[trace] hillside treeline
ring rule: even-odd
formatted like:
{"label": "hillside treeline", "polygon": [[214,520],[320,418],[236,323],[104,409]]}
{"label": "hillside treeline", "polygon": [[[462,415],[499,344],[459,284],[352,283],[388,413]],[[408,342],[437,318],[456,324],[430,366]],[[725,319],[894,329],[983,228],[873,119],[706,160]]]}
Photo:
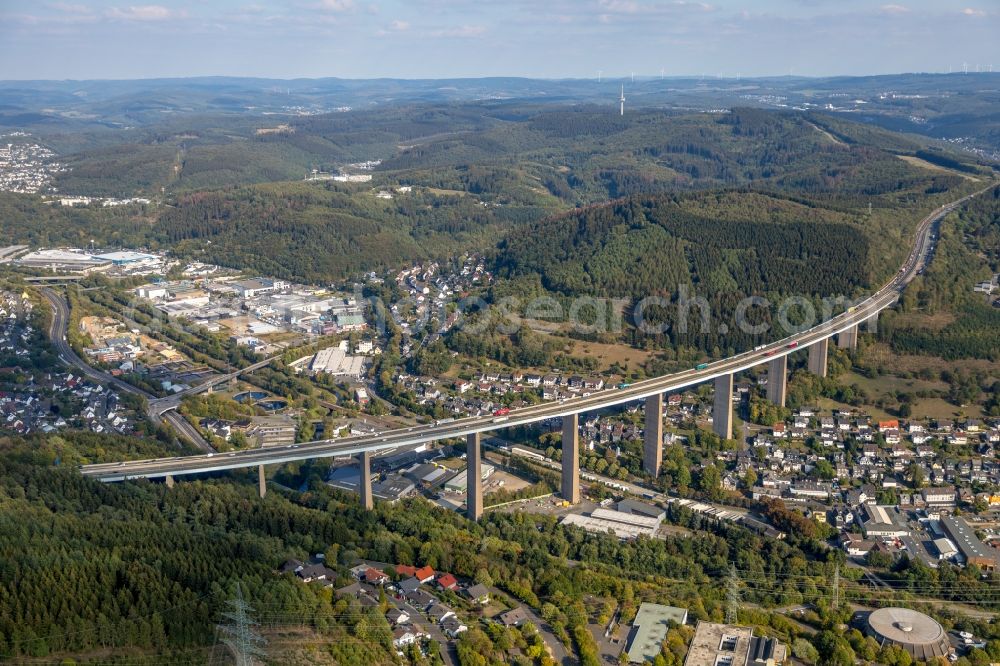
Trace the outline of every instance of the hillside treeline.
{"label": "hillside treeline", "polygon": [[982,358],[995,361],[1000,360],[1000,303],[997,292],[992,295],[973,292],[973,286],[980,282],[989,282],[1000,270],[1000,187],[973,200],[942,222],[939,241],[934,258],[922,276],[915,280],[904,294],[901,314],[887,317],[879,332],[880,338],[890,343],[896,350],[907,353],[927,353],[948,359],[967,358]]}

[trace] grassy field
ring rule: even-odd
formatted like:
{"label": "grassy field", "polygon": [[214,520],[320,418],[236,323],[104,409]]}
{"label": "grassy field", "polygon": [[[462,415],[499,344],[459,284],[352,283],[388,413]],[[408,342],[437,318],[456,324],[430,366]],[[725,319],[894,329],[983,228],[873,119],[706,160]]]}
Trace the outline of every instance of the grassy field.
{"label": "grassy field", "polygon": [[[893,415],[875,405],[880,399],[891,405],[896,405],[896,393],[941,392],[948,392],[948,384],[939,380],[930,380],[892,375],[883,375],[873,378],[851,372],[840,376],[838,380],[845,385],[858,384],[870,398],[861,408],[875,418],[895,418]],[[979,405],[968,405],[963,408],[952,404],[942,398],[934,397],[914,398],[911,403],[913,418],[933,418],[948,419],[962,417],[979,417],[983,414]],[[850,408],[850,406],[842,404],[830,399],[820,399],[820,407],[826,409]],[[931,367],[945,361],[931,357],[919,357],[923,363],[914,368]],[[917,359],[911,359],[915,364]]]}
{"label": "grassy field", "polygon": [[[839,402],[835,400],[821,397],[817,401],[817,406],[822,413],[831,413],[835,411],[847,411],[859,409],[847,404]],[[861,409],[875,420],[884,420],[895,417],[887,412],[872,405],[862,405]]]}
{"label": "grassy field", "polygon": [[872,378],[852,372],[840,376],[842,383],[850,385],[856,383],[873,397],[893,395],[897,392],[913,393],[919,391],[945,391],[949,388],[946,383],[939,380],[925,380],[917,378],[903,377],[892,375],[882,375]]}
{"label": "grassy field", "polygon": [[653,353],[637,349],[621,344],[610,344],[568,340],[568,354],[574,356],[583,356],[595,358],[599,363],[598,371],[604,371],[616,364],[629,369],[635,369],[644,365],[652,357]]}
{"label": "grassy field", "polygon": [[897,156],[902,160],[913,166],[930,170],[952,174],[974,181],[982,180],[967,173],[937,165],[922,159],[915,156],[903,155]]}
{"label": "grassy field", "polygon": [[895,315],[901,326],[924,328],[935,331],[939,331],[956,320],[956,316],[952,313],[943,311],[933,314],[928,314],[915,312],[899,313]]}
{"label": "grassy field", "polygon": [[936,374],[943,370],[968,373],[975,372],[996,373],[997,365],[987,359],[962,359],[948,360],[935,356],[916,354],[899,354],[892,351],[889,346],[883,343],[878,343],[869,346],[866,351],[866,360],[877,363],[880,367],[891,368],[899,374],[917,372],[925,368],[930,370]]}
{"label": "grassy field", "polygon": [[979,405],[967,405],[963,408],[957,407],[943,399],[937,398],[918,399],[913,404],[913,415],[918,418],[930,418],[945,419],[969,417],[974,418],[979,418],[983,416],[982,411]]}

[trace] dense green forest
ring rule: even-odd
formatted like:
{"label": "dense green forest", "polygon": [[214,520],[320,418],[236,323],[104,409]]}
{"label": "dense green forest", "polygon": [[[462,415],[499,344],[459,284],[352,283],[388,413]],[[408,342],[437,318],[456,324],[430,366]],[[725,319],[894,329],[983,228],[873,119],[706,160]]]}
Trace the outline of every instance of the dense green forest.
{"label": "dense green forest", "polygon": [[803,294],[848,293],[870,285],[870,241],[850,216],[774,196],[745,192],[638,198],[545,220],[526,233],[507,238],[498,265],[511,275],[539,273],[546,288],[570,295],[589,294],[637,298],[657,294],[674,295],[680,286],[698,286],[708,294],[739,290],[745,293],[799,293]]}
{"label": "dense green forest", "polygon": [[923,276],[914,281],[904,294],[901,311],[885,317],[878,336],[887,341],[898,351],[909,353],[925,352],[948,359],[967,358],[983,358],[995,361],[1000,360],[1000,306],[996,302],[997,296],[973,292],[973,285],[990,279],[1000,271],[1000,188],[995,188],[946,218],[942,223],[936,255]]}
{"label": "dense green forest", "polygon": [[495,244],[503,232],[538,216],[541,211],[532,205],[488,209],[466,196],[442,196],[417,191],[386,202],[356,188],[307,184],[281,184],[186,195],[159,217],[155,232],[156,242],[178,253],[208,261],[316,283],[403,264],[419,259],[443,258],[470,248],[483,248]]}
{"label": "dense green forest", "polygon": [[[689,535],[627,542],[558,525],[554,516],[491,512],[479,525],[418,498],[395,505],[379,503],[373,513],[361,510],[354,498],[319,483],[303,494],[273,491],[260,501],[252,482],[240,482],[241,474],[215,479],[183,481],[172,489],[149,482],[105,484],[81,478],[69,464],[52,465],[60,456],[54,441],[36,437],[30,441],[4,440],[0,471],[0,653],[8,657],[137,654],[156,664],[158,654],[203,664],[205,647],[215,643],[214,625],[238,581],[265,623],[309,626],[322,637],[321,646],[341,665],[393,662],[380,618],[275,571],[285,558],[324,552],[341,585],[348,582],[348,569],[360,556],[380,561],[427,565],[465,577],[487,580],[538,611],[586,664],[596,664],[595,646],[585,625],[601,612],[592,602],[621,603],[625,622],[644,599],[689,607],[692,619],[722,619],[725,599],[724,575],[732,562],[739,569],[746,606],[740,619],[789,642],[805,636],[795,624],[756,607],[814,602],[817,610],[810,619],[822,629],[834,627],[847,616],[828,609],[828,579],[841,554],[827,549],[807,533],[791,533],[787,542],[764,538],[734,524],[722,524],[681,507],[670,508],[668,521],[694,531]],[[900,567],[894,575],[926,592],[940,583],[941,593],[957,599],[976,599],[980,581],[948,566],[932,571],[915,564]],[[479,641],[490,656],[488,662],[463,659],[463,663],[498,663],[509,638],[476,629],[461,641]],[[977,635],[997,636],[993,627],[976,627]],[[851,587],[862,599],[874,593]],[[852,639],[840,638],[842,650]]]}
{"label": "dense green forest", "polygon": [[364,112],[339,113],[275,120],[223,117],[191,118],[185,126],[177,118],[123,134],[121,142],[75,151],[68,158],[70,170],[60,175],[56,184],[61,192],[94,195],[157,194],[161,188],[178,193],[223,186],[299,179],[312,168],[331,171],[355,161],[383,160],[377,171],[384,179],[484,194],[507,194],[519,184],[546,192],[573,205],[631,194],[652,193],[688,187],[729,186],[765,179],[790,189],[884,191],[914,178],[914,170],[893,158],[893,154],[914,154],[950,169],[975,173],[981,168],[941,151],[929,151],[920,140],[825,115],[738,108],[729,113],[693,114],[661,109],[637,109],[623,117],[596,105],[559,106],[513,102],[501,105],[480,103],[392,106]]}
{"label": "dense green forest", "polygon": [[[747,190],[718,191],[630,197],[601,206],[592,206],[533,223],[526,233],[511,234],[500,246],[496,262],[498,275],[504,280],[491,291],[496,302],[515,294],[524,300],[552,294],[562,301],[583,295],[625,300],[625,327],[622,335],[598,335],[602,341],[623,340],[635,346],[676,350],[680,361],[685,349],[718,357],[785,334],[780,307],[786,297],[802,298],[817,316],[847,308],[830,300],[858,298],[891,276],[910,248],[912,228],[933,201],[947,201],[955,192],[923,196],[921,203],[869,210],[845,194],[796,196]],[[770,307],[746,307],[744,299],[749,296],[766,298]],[[742,313],[747,324],[768,326],[762,334],[739,326]],[[469,348],[460,332],[453,333],[453,349]],[[790,324],[796,324],[797,306],[788,311]],[[640,330],[639,321],[652,325]],[[497,353],[488,356],[503,360]]]}
{"label": "dense green forest", "polygon": [[157,195],[161,187],[178,192],[232,185],[301,179],[312,168],[331,171],[348,163],[390,157],[402,145],[449,133],[480,130],[499,122],[488,109],[475,105],[450,106],[420,104],[388,107],[356,113],[338,113],[290,118],[218,115],[163,119],[156,123],[111,135],[106,132],[96,133],[88,144],[85,133],[74,142],[72,136],[53,135],[46,140],[58,150],[72,150],[67,159],[70,170],[58,176],[56,186],[60,192],[96,196]]}
{"label": "dense green forest", "polygon": [[[672,285],[690,281],[718,291],[764,270],[776,275],[799,269],[824,242],[832,242],[838,258],[857,259],[862,275],[833,274],[831,287],[868,285],[875,251],[896,260],[915,215],[932,201],[972,186],[966,175],[982,168],[942,153],[937,161],[956,168],[926,169],[899,159],[925,149],[921,143],[896,134],[826,116],[737,108],[728,113],[683,114],[661,110],[638,110],[623,118],[595,106],[549,107],[520,104],[501,105],[465,104],[384,109],[368,114],[332,114],[288,119],[285,130],[260,135],[246,118],[232,131],[248,135],[240,141],[208,121],[193,122],[189,131],[171,121],[158,128],[144,128],[133,142],[74,153],[60,191],[90,194],[146,194],[159,202],[148,206],[65,208],[22,195],[0,195],[0,229],[10,240],[42,245],[97,245],[163,248],[184,256],[293,279],[321,282],[470,249],[489,250],[507,236],[516,244],[525,234],[554,228],[530,226],[547,217],[620,197],[649,197],[691,189],[750,188],[796,199],[803,207],[795,215],[753,197],[719,196],[685,219],[661,220],[614,238],[609,247],[586,262],[597,277],[581,277],[578,262],[545,267],[550,288],[579,290],[589,285],[631,295],[666,277]],[[370,184],[289,182],[312,167],[331,170],[361,159],[381,159]],[[667,272],[645,266],[622,282],[621,266],[649,250],[666,257]],[[751,248],[761,230],[786,235],[769,242],[774,249],[788,241],[803,254]],[[689,255],[703,273],[686,277],[680,255]],[[393,193],[393,199],[375,198],[379,188]],[[711,239],[735,233],[723,246]],[[628,216],[622,230],[642,221]],[[413,187],[409,193],[393,192],[401,184]],[[701,234],[711,240],[701,251]],[[622,204],[615,214],[630,215]],[[872,216],[861,218],[871,204]]]}

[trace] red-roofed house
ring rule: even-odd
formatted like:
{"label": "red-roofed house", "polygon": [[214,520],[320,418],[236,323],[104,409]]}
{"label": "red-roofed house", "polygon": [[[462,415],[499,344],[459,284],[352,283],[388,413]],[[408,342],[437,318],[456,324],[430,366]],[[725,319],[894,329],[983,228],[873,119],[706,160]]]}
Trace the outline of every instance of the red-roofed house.
{"label": "red-roofed house", "polygon": [[411,565],[400,564],[395,566],[395,570],[400,578],[408,578],[413,576],[417,573],[417,568]]}
{"label": "red-roofed house", "polygon": [[368,568],[364,574],[364,581],[371,584],[381,585],[389,581],[388,575],[382,571],[374,568]]}
{"label": "red-roofed house", "polygon": [[434,580],[435,572],[430,566],[425,566],[416,570],[413,575],[423,584]]}
{"label": "red-roofed house", "polygon": [[452,590],[456,588],[458,583],[457,579],[451,573],[446,573],[437,578],[436,584],[443,590]]}

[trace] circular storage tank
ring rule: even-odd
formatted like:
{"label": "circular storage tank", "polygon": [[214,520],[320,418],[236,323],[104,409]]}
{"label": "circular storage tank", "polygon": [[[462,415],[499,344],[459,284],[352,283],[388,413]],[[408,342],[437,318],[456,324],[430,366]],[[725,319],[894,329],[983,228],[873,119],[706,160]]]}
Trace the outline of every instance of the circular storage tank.
{"label": "circular storage tank", "polygon": [[246,391],[233,396],[233,400],[239,403],[254,402],[268,398],[269,394],[262,391]]}
{"label": "circular storage tank", "polygon": [[891,607],[873,611],[869,616],[867,622],[867,633],[876,639],[880,645],[891,644],[903,647],[915,660],[930,661],[935,657],[946,656],[950,650],[950,643],[944,629],[937,621],[925,614],[910,609]]}

